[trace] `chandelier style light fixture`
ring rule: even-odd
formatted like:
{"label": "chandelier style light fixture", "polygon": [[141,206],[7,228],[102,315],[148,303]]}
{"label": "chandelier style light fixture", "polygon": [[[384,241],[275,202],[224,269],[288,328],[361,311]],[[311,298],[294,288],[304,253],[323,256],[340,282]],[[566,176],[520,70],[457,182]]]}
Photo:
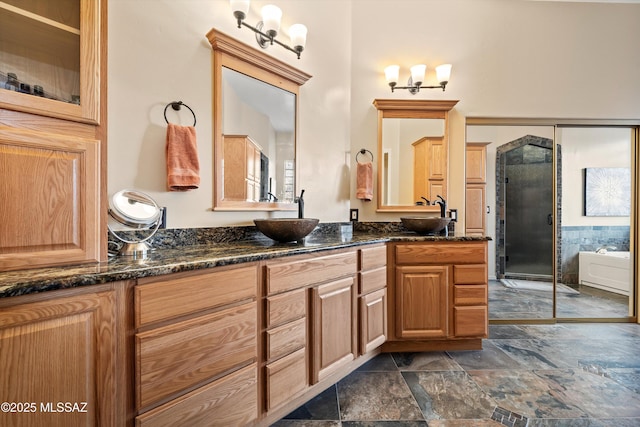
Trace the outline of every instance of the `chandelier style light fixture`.
{"label": "chandelier style light fixture", "polygon": [[295,53],[299,60],[301,52],[305,49],[307,33],[307,26],[300,24],[294,24],[289,29],[292,47],[277,40],[276,37],[280,28],[282,13],[281,9],[273,5],[266,5],[261,10],[262,20],[257,23],[255,27],[250,25],[245,22],[250,4],[250,0],[230,0],[230,4],[239,29],[244,26],[250,29],[256,33],[256,42],[264,49],[275,43]]}
{"label": "chandelier style light fixture", "polygon": [[440,65],[435,68],[439,85],[433,86],[422,86],[425,77],[426,65],[422,64],[412,66],[410,69],[411,75],[408,80],[407,86],[397,86],[399,75],[399,71],[400,67],[397,65],[391,65],[385,68],[385,75],[392,92],[397,89],[407,89],[410,93],[414,95],[420,91],[420,89],[431,89],[440,88],[444,91],[450,77],[451,69],[451,64],[446,64]]}

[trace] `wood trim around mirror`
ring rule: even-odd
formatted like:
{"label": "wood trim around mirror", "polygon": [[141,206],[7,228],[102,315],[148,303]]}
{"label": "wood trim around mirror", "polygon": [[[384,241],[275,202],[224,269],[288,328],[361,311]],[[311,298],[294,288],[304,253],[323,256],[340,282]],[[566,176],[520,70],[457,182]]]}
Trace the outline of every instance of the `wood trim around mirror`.
{"label": "wood trim around mirror", "polygon": [[224,184],[223,167],[224,162],[223,155],[222,67],[231,69],[289,92],[296,96],[295,111],[295,178],[294,182],[296,195],[298,187],[298,168],[297,155],[299,88],[312,76],[241,42],[215,29],[211,29],[206,35],[213,49],[212,61],[213,79],[213,162],[214,167],[213,204],[213,210],[224,211],[268,211],[291,210],[297,209],[295,203],[238,201],[224,200],[223,195]]}
{"label": "wood trim around mirror", "polygon": [[443,157],[440,161],[442,169],[444,194],[442,196],[447,200],[448,162],[449,142],[448,117],[449,111],[457,104],[458,100],[418,100],[374,99],[373,104],[378,111],[378,131],[377,135],[378,143],[377,200],[377,212],[411,212],[440,213],[440,206],[400,205],[384,205],[382,200],[383,166],[383,122],[383,118],[438,119],[444,119],[444,130],[442,152]]}

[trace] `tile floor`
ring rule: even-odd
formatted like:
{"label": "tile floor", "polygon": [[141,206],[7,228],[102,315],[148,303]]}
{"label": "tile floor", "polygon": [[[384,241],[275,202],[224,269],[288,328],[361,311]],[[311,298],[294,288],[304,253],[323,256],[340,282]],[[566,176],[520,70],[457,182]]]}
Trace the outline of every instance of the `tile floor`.
{"label": "tile floor", "polygon": [[371,426],[392,427],[427,426],[432,427],[493,426],[566,427],[621,427],[640,426],[640,325],[619,323],[597,324],[570,324],[547,325],[490,325],[490,335],[481,351],[382,354],[273,425],[280,427],[359,427]]}
{"label": "tile floor", "polygon": [[[489,309],[490,319],[533,319],[552,318],[553,291],[508,288],[494,280],[489,280]],[[557,318],[624,318],[628,316],[628,297],[585,286],[578,286],[577,293],[557,292],[556,314]]]}

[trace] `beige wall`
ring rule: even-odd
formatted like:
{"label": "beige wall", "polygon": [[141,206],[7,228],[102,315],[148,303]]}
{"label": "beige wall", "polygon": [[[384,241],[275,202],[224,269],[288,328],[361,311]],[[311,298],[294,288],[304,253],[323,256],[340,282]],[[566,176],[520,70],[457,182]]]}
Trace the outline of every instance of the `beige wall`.
{"label": "beige wall", "polygon": [[[360,220],[395,220],[398,216],[375,214],[376,201],[365,202],[355,199],[354,156],[361,147],[376,153],[376,114],[372,102],[374,98],[460,99],[452,113],[450,164],[449,206],[461,209],[464,202],[464,122],[466,116],[570,117],[582,118],[640,118],[640,85],[636,77],[640,64],[640,52],[634,45],[640,38],[640,4],[569,3],[508,0],[276,0],[283,11],[283,28],[300,21],[309,27],[308,47],[299,61],[289,52],[276,46],[267,51],[314,76],[301,89],[299,145],[299,188],[305,188],[306,214],[327,221],[347,220],[350,207],[360,209]],[[109,193],[128,186],[148,192],[167,208],[169,228],[247,224],[264,213],[223,213],[210,211],[212,194],[211,143],[211,51],[205,35],[212,26],[254,46],[254,36],[248,29],[237,29],[227,0],[109,0]],[[165,192],[163,106],[180,99],[196,111],[202,182],[200,190],[184,193]],[[423,61],[431,68],[446,61],[454,64],[448,91],[427,90],[415,96],[401,92],[391,93],[384,80],[383,67],[394,62],[402,66],[401,79],[406,79],[409,65]],[[258,9],[268,1],[255,1],[247,21],[255,25]],[[191,118],[186,114],[179,116],[187,124]]]}
{"label": "beige wall", "polygon": [[584,216],[584,168],[601,168],[605,167],[630,168],[632,134],[628,128],[560,128],[557,132],[557,141],[562,147],[562,226],[630,226],[630,216]]}

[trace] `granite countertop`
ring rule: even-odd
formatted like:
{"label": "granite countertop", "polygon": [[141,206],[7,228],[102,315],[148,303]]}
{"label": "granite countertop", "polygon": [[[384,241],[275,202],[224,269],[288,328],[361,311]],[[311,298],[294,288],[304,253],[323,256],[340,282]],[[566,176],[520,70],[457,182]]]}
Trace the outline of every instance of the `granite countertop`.
{"label": "granite countertop", "polygon": [[384,230],[380,232],[356,232],[344,234],[339,232],[323,233],[313,233],[307,237],[303,243],[278,243],[261,235],[251,235],[242,239],[224,242],[189,244],[181,246],[153,248],[146,258],[138,260],[122,256],[110,257],[109,261],[104,263],[34,269],[0,273],[0,298],[111,282],[207,268],[275,258],[392,241],[457,241],[490,240],[484,237],[446,236],[423,236],[395,230]]}

